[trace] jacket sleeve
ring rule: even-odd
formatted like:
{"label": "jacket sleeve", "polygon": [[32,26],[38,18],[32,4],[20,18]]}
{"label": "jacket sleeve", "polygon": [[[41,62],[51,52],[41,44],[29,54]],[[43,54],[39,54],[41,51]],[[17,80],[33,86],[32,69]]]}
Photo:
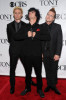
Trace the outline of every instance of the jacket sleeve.
{"label": "jacket sleeve", "polygon": [[36,38],[43,41],[48,41],[52,38],[50,38],[50,34],[47,27],[43,26],[40,26],[40,31],[37,31],[35,37]]}
{"label": "jacket sleeve", "polygon": [[56,55],[60,55],[59,56],[61,55],[62,45],[63,39],[61,26],[59,24],[59,26],[57,30],[58,34],[57,39],[57,44]]}
{"label": "jacket sleeve", "polygon": [[7,23],[7,30],[6,28],[7,33],[7,37],[9,44],[11,40],[11,33],[10,35],[9,25]]}

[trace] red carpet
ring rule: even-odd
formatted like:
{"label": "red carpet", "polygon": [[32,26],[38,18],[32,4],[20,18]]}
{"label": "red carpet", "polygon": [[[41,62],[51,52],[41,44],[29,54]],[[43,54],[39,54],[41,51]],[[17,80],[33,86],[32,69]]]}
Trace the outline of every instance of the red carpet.
{"label": "red carpet", "polygon": [[[0,100],[66,100],[66,80],[64,79],[59,79],[58,82],[57,87],[61,92],[63,94],[59,95],[55,94],[54,91],[50,90],[48,93],[44,93],[45,95],[45,97],[44,98],[40,98],[40,97],[37,93],[37,88],[33,86],[31,86],[31,92],[25,95],[26,96],[21,96],[20,94],[25,88],[25,78],[20,77],[16,77],[15,92],[14,94],[10,94],[10,88],[9,77],[7,76],[8,77],[4,76],[0,76]],[[43,91],[45,89],[46,85],[46,79],[43,78]],[[36,80],[37,79],[33,78],[33,81],[36,82]]]}

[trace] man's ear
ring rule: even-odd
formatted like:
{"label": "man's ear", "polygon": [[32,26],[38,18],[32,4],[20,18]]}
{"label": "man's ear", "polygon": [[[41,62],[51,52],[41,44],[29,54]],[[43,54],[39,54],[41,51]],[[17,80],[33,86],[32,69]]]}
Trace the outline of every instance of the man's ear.
{"label": "man's ear", "polygon": [[23,17],[24,16],[21,16],[21,20]]}
{"label": "man's ear", "polygon": [[21,17],[22,19],[23,17],[23,13]]}

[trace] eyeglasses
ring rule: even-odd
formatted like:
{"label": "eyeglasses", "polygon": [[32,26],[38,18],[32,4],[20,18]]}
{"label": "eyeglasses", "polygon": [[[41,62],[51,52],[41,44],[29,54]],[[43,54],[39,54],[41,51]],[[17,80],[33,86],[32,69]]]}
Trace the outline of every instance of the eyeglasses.
{"label": "eyeglasses", "polygon": [[53,18],[55,17],[49,14],[46,15]]}

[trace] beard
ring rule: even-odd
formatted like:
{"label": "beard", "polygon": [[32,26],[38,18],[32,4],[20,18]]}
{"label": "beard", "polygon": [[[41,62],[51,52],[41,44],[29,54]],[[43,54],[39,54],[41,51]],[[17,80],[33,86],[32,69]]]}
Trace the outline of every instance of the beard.
{"label": "beard", "polygon": [[47,20],[45,21],[51,23],[53,21],[49,21]]}

